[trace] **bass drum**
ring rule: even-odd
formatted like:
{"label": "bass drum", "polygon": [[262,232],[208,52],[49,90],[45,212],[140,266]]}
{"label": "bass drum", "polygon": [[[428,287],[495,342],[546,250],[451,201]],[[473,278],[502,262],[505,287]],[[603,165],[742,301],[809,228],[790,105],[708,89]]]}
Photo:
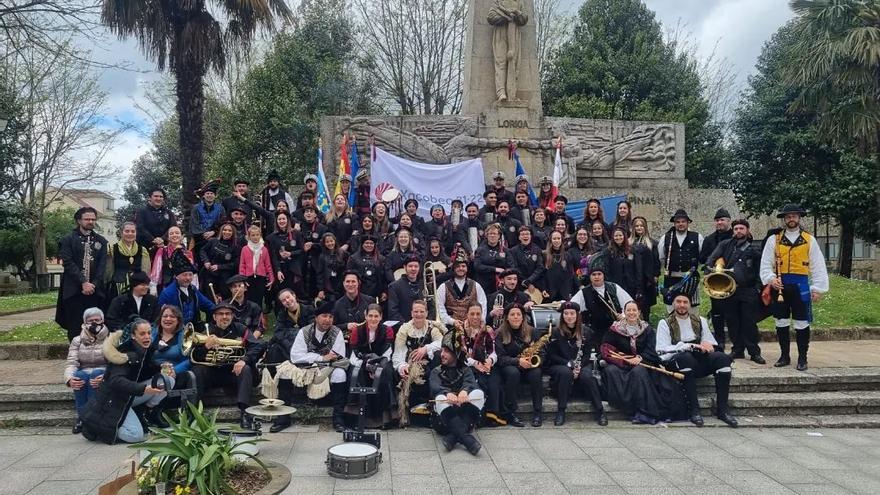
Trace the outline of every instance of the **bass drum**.
{"label": "bass drum", "polygon": [[382,461],[381,451],[373,445],[365,443],[349,442],[333,446],[328,449],[326,464],[329,476],[345,479],[355,479],[364,478],[374,475],[378,470],[379,465]]}
{"label": "bass drum", "polygon": [[558,324],[560,315],[558,310],[546,308],[535,307],[533,306],[531,310],[531,315],[532,325],[537,332],[537,337],[544,334],[548,331],[551,321],[554,326]]}

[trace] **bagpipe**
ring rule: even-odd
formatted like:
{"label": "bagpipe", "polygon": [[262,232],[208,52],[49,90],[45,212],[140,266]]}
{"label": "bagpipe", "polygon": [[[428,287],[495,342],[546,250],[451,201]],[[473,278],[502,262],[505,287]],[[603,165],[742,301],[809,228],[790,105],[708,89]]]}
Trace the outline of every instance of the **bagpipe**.
{"label": "bagpipe", "polygon": [[691,301],[695,301],[697,293],[700,287],[700,277],[696,268],[691,268],[680,281],[668,287],[665,287],[666,281],[658,287],[659,294],[661,295],[665,304],[671,305],[677,294],[686,294]]}

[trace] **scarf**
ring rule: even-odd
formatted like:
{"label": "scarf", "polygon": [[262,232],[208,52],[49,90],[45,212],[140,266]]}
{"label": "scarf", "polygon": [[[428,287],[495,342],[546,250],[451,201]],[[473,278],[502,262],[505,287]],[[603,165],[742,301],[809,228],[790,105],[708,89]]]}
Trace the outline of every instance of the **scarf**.
{"label": "scarf", "polygon": [[257,269],[259,265],[261,255],[264,245],[264,241],[261,239],[260,241],[255,243],[249,240],[248,241],[248,246],[252,252],[252,259],[253,265],[254,275],[257,275]]}

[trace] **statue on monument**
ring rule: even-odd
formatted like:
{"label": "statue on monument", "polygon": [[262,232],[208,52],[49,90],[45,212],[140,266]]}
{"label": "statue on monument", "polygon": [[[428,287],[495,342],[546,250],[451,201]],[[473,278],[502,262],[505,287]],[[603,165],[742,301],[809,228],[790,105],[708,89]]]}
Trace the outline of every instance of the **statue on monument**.
{"label": "statue on monument", "polygon": [[487,17],[487,21],[494,26],[493,41],[493,49],[496,95],[498,101],[516,100],[518,67],[521,56],[521,39],[522,35],[520,27],[525,25],[528,20],[522,0],[494,0]]}

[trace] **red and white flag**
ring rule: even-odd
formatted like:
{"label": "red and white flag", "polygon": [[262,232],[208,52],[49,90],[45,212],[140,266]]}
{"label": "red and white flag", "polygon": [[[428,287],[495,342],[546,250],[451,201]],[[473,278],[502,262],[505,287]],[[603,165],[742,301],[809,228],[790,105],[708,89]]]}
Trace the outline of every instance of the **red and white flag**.
{"label": "red and white flag", "polygon": [[559,193],[559,188],[566,183],[566,178],[561,156],[562,144],[562,139],[560,135],[557,139],[552,180],[553,180],[553,184],[551,188],[551,199],[550,204],[553,205],[555,198]]}

